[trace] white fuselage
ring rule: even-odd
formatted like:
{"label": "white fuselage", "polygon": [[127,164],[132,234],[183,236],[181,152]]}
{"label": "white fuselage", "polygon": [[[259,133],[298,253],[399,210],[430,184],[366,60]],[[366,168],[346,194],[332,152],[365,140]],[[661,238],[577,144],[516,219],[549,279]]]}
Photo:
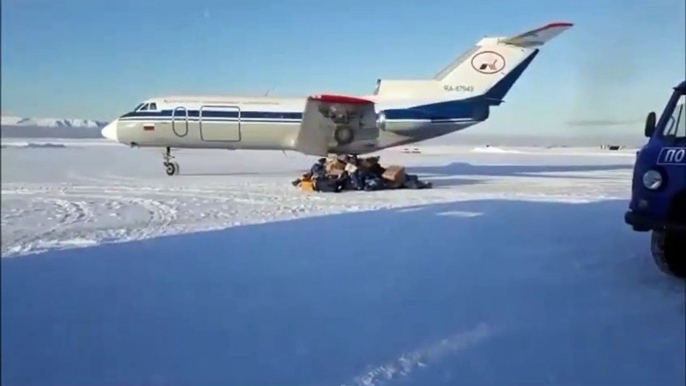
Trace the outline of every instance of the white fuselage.
{"label": "white fuselage", "polygon": [[[294,150],[304,111],[307,102],[306,98],[244,97],[221,96],[179,96],[148,99],[131,112],[123,115],[103,129],[103,136],[130,146],[213,149]],[[404,114],[399,118],[377,119],[378,134],[373,141],[374,145],[366,148],[371,151],[433,138],[460,130],[478,122],[472,118],[442,118]],[[403,99],[384,101],[370,95],[369,100],[375,100],[377,113],[391,109],[395,111],[412,111],[412,106],[417,105],[421,102]],[[434,103],[448,101],[443,97],[433,99]],[[426,103],[426,98],[420,101]]]}

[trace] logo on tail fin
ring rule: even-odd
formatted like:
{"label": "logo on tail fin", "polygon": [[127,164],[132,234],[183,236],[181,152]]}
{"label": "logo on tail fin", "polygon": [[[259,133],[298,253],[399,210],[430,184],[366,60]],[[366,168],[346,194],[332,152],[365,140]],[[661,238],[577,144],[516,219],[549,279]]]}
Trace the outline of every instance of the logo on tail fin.
{"label": "logo on tail fin", "polygon": [[505,66],[505,61],[504,57],[496,52],[492,51],[482,51],[473,56],[471,60],[471,64],[474,69],[478,72],[485,74],[494,74],[499,72],[503,70]]}

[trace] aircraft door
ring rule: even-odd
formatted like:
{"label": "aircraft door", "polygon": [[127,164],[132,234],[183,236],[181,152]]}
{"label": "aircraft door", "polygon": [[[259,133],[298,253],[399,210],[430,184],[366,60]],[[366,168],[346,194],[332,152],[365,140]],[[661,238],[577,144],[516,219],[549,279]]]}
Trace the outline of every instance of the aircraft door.
{"label": "aircraft door", "polygon": [[239,106],[219,105],[205,105],[200,108],[200,133],[202,141],[215,142],[241,142],[241,112]]}
{"label": "aircraft door", "polygon": [[178,137],[184,137],[188,134],[189,130],[189,119],[188,110],[183,107],[176,107],[172,112],[172,120],[171,124],[173,133]]}

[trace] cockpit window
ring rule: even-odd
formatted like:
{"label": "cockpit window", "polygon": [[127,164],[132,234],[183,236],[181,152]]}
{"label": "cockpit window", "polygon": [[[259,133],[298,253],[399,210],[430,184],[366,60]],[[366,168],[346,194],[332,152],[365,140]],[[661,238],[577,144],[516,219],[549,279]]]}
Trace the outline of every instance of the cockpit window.
{"label": "cockpit window", "polygon": [[151,102],[145,103],[145,102],[137,105],[133,110],[133,112],[148,111],[153,111],[157,110],[157,106],[155,102]]}
{"label": "cockpit window", "polygon": [[686,139],[686,95],[682,95],[672,114],[667,123],[663,132],[664,136],[674,137],[681,139]]}

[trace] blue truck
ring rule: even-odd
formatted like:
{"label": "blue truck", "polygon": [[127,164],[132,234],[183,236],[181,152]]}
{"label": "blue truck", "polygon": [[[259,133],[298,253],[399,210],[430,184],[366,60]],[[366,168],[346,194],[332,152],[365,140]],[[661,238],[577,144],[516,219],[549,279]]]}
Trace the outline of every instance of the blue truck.
{"label": "blue truck", "polygon": [[668,274],[681,278],[686,278],[686,80],[674,88],[674,90],[658,120],[656,112],[650,112],[646,118],[644,134],[649,140],[637,153],[633,173],[631,198],[628,210],[625,214],[625,222],[638,232],[651,232],[651,254],[659,269]]}

